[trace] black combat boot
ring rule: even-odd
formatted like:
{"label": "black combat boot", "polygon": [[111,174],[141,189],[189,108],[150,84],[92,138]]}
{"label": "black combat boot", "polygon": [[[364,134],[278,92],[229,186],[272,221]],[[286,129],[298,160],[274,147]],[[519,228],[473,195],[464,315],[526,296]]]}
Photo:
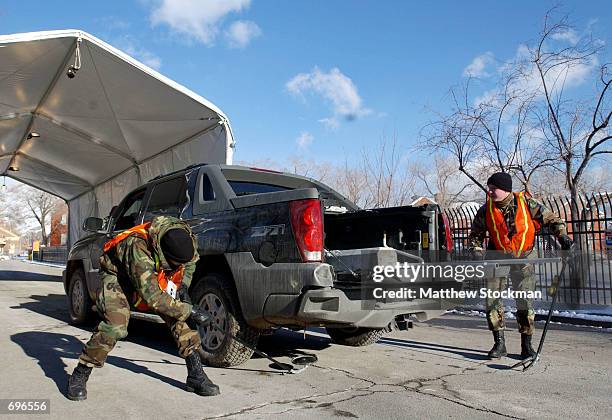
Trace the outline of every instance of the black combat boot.
{"label": "black combat boot", "polygon": [[526,359],[531,357],[535,357],[536,353],[536,352],[533,348],[531,342],[532,336],[530,335],[525,334],[521,334],[521,355],[520,355],[522,359]]}
{"label": "black combat boot", "polygon": [[488,353],[488,357],[491,359],[495,358],[499,358],[507,356],[507,352],[505,344],[504,333],[503,329],[498,331],[493,331],[493,334],[495,343],[492,349]]}
{"label": "black combat boot", "polygon": [[86,383],[93,368],[80,363],[79,363],[73,372],[69,379],[68,384],[67,396],[70,400],[77,401],[85,400],[87,397]]}
{"label": "black combat boot", "polygon": [[210,380],[204,372],[200,357],[197,351],[195,351],[185,358],[188,371],[188,373],[186,384],[187,391],[195,393],[202,396],[211,396],[218,395],[220,392],[219,387],[210,381]]}

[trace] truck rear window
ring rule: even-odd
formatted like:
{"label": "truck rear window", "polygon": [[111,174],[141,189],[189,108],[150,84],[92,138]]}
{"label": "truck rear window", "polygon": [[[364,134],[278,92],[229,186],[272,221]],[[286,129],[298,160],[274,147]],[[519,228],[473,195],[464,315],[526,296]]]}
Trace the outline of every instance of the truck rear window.
{"label": "truck rear window", "polygon": [[270,184],[249,182],[237,181],[228,181],[236,196],[242,196],[246,195],[266,193],[284,191],[290,190],[291,188]]}

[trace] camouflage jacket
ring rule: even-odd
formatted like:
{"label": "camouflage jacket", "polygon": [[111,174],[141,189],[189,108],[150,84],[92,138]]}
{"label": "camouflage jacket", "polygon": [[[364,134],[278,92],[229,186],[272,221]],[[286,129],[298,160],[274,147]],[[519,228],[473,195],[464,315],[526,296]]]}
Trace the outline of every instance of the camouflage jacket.
{"label": "camouflage jacket", "polygon": [[[532,197],[525,197],[532,219],[538,222],[543,227],[548,227],[551,233],[557,237],[566,234],[566,229],[565,222],[554,214],[541,203]],[[475,249],[482,248],[484,240],[487,234],[487,227],[485,219],[486,211],[486,204],[479,208],[473,221],[470,234],[468,240],[468,245],[469,249]],[[510,194],[507,198],[502,201],[494,204],[502,211],[509,233],[510,238],[516,231],[515,224],[515,217],[517,208],[517,204],[514,195]],[[493,241],[489,241],[488,249],[494,249]]]}
{"label": "camouflage jacket", "polygon": [[[169,272],[171,268],[165,259],[160,244],[160,239],[165,232],[173,228],[183,228],[189,231],[194,241],[194,249],[197,249],[197,241],[187,224],[173,217],[159,216],[154,218],[148,231],[149,235],[149,242],[136,235],[132,235],[123,240],[114,248],[103,254],[100,258],[101,274],[115,276],[130,301],[134,291],[139,294],[148,306],[156,312],[182,321],[189,317],[192,306],[172,297],[160,289],[157,278],[156,266]],[[195,252],[194,258],[184,265],[184,272],[182,283],[189,288],[199,255]]]}

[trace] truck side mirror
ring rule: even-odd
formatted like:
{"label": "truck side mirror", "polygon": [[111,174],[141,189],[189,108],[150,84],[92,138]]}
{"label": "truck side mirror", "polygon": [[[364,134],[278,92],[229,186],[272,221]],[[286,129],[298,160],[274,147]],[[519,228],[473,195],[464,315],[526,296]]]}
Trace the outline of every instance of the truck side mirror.
{"label": "truck side mirror", "polygon": [[83,230],[90,232],[98,232],[102,230],[103,224],[103,219],[95,217],[90,217],[86,218],[83,224]]}

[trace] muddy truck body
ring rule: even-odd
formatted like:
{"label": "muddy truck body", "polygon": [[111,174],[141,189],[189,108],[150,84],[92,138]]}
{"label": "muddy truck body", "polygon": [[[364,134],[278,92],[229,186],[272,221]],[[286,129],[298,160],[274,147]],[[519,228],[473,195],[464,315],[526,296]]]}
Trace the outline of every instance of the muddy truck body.
{"label": "muddy truck body", "polygon": [[[334,342],[354,346],[371,344],[393,327],[405,328],[411,314],[422,320],[442,313],[439,300],[409,299],[369,302],[366,298],[367,288],[376,285],[372,280],[374,267],[406,262],[415,263],[444,259],[451,245],[450,232],[436,206],[403,207],[363,210],[329,187],[312,179],[291,174],[240,166],[207,164],[192,166],[177,172],[158,177],[128,194],[106,219],[88,218],[83,227],[93,233],[75,243],[69,253],[64,279],[71,318],[76,324],[91,319],[96,294],[100,286],[99,261],[104,243],[125,229],[149,221],[157,215],[175,216],[189,224],[197,238],[200,257],[189,291],[193,303],[203,305],[222,329],[200,329],[204,357],[209,364],[219,366],[237,365],[250,358],[252,351],[232,338],[232,334],[254,346],[260,334],[268,333],[277,327],[302,328],[313,326],[324,326]],[[159,317],[132,309],[132,317],[161,321]]]}

